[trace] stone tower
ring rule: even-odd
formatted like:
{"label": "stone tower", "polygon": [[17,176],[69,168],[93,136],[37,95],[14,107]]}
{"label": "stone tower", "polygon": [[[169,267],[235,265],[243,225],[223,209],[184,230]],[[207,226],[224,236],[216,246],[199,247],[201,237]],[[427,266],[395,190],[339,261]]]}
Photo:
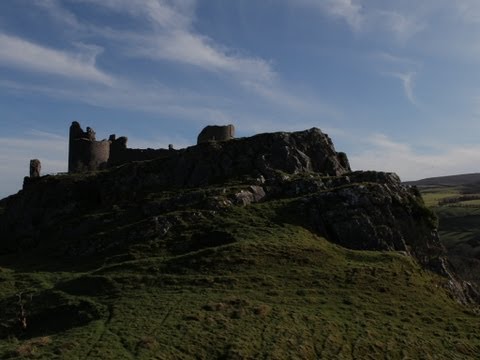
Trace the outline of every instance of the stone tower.
{"label": "stone tower", "polygon": [[214,125],[205,127],[198,136],[197,140],[197,144],[204,143],[210,141],[224,141],[233,139],[235,134],[235,128],[232,124],[224,126],[216,126]]}
{"label": "stone tower", "polygon": [[100,141],[96,141],[95,137],[95,133],[92,128],[87,127],[87,131],[83,131],[79,123],[75,121],[70,125],[69,142],[69,152],[68,169],[69,173],[75,173],[98,170],[106,167],[110,153],[110,141],[104,140]]}
{"label": "stone tower", "polygon": [[30,178],[37,178],[41,176],[41,164],[40,160],[36,159],[32,159],[31,161],[30,159]]}

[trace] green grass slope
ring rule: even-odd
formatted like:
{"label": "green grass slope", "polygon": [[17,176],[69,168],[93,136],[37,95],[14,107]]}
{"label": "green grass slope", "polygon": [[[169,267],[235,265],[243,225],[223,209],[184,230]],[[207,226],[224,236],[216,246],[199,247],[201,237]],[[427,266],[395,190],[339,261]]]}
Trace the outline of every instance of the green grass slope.
{"label": "green grass slope", "polygon": [[[319,359],[477,359],[480,352],[480,318],[470,309],[457,303],[444,289],[445,279],[422,269],[411,258],[400,253],[346,250],[321,238],[292,221],[295,215],[286,213],[290,200],[277,199],[244,207],[233,206],[221,211],[205,211],[194,207],[175,210],[168,214],[168,221],[176,225],[161,236],[155,235],[106,251],[102,257],[90,255],[63,262],[54,253],[65,244],[54,244],[40,252],[0,258],[0,359]],[[96,219],[98,224],[92,233],[85,234],[85,243],[94,242],[101,249],[120,232],[134,233],[148,225],[132,210],[115,208],[87,214],[75,220],[79,222]],[[160,193],[152,196],[173,196]]]}

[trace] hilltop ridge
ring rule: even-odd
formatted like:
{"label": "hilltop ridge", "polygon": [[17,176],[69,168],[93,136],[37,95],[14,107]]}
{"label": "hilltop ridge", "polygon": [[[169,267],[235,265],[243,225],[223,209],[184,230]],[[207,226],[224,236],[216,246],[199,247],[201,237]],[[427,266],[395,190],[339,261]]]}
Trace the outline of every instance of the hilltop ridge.
{"label": "hilltop ridge", "polygon": [[480,183],[480,173],[469,173],[467,174],[462,174],[450,175],[435,177],[431,177],[423,179],[412,181],[407,181],[403,183],[406,185],[425,186],[429,186],[433,185],[437,186],[453,186]]}
{"label": "hilltop ridge", "polygon": [[[292,327],[299,344],[309,338],[316,344],[305,350],[309,357],[352,354],[354,347],[359,354],[388,354],[388,346],[368,351],[369,344],[356,340],[347,349],[337,344],[351,341],[330,339],[328,332],[301,334],[310,315],[313,322],[328,324],[329,332],[340,335],[358,337],[342,326],[368,326],[379,340],[386,336],[378,331],[384,321],[384,311],[409,317],[414,310],[430,314],[447,308],[446,321],[456,326],[440,346],[436,339],[428,339],[418,348],[440,350],[451,355],[454,342],[465,338],[467,332],[458,328],[476,326],[474,315],[462,315],[463,323],[454,319],[478,299],[475,288],[458,277],[449,265],[436,231],[436,218],[425,206],[417,189],[402,185],[396,174],[368,171],[351,172],[347,156],[336,151],[328,136],[316,128],[299,132],[262,134],[247,138],[205,142],[156,159],[130,162],[102,170],[26,179],[23,190],[0,202],[0,259],[4,281],[0,283],[0,303],[6,311],[0,314],[0,340],[13,335],[27,342],[39,336],[53,336],[55,341],[44,345],[47,359],[49,351],[62,351],[70,357],[81,352],[81,345],[59,350],[60,343],[74,339],[80,344],[98,333],[88,352],[90,358],[112,358],[159,354],[177,357],[252,358],[269,354],[273,345],[248,339],[250,332],[241,330],[249,326],[255,335],[267,323],[274,328],[263,332],[280,336],[278,357],[292,356],[285,342],[290,336],[286,329],[283,334],[275,326],[285,327],[291,315],[298,324]],[[389,341],[398,343],[397,335],[408,328],[408,337],[414,343],[417,334],[434,325],[413,321],[411,325],[395,325]],[[14,317],[19,302],[26,311],[24,328]],[[463,352],[469,356],[480,349],[480,339],[476,338],[474,345]],[[325,300],[324,314],[318,316],[316,304]],[[129,322],[141,328],[137,333],[125,329]],[[379,303],[386,308],[379,314],[370,304]],[[56,313],[64,315],[65,321],[58,323],[53,320]],[[301,299],[305,305],[294,309],[290,305]],[[363,325],[349,323],[354,313]],[[15,346],[6,342],[2,344],[9,352]],[[110,344],[113,354],[109,356],[104,344]],[[343,319],[342,310],[351,315]]]}
{"label": "hilltop ridge", "polygon": [[[233,198],[219,194],[201,196],[215,208],[224,206],[216,204],[249,203],[284,196],[303,196],[296,209],[290,209],[294,213],[303,212],[302,223],[331,241],[351,249],[366,250],[388,250],[403,251],[413,256],[425,267],[451,279],[452,289],[463,303],[471,295],[450,269],[436,231],[435,215],[424,207],[420,194],[413,188],[402,186],[397,175],[378,172],[351,172],[347,156],[336,151],[330,138],[316,128],[290,133],[282,132],[261,134],[250,137],[223,141],[207,141],[188,148],[175,151],[156,159],[130,162],[104,171],[69,175],[26,178],[23,191],[7,199],[3,215],[0,219],[0,229],[7,239],[0,243],[0,254],[42,245],[56,238],[70,238],[69,243],[63,244],[67,253],[72,252],[76,237],[85,235],[95,224],[82,224],[82,232],[77,232],[74,223],[79,215],[113,207],[140,207],[145,218],[159,215],[146,209],[152,208],[151,193],[187,188],[195,188],[237,182],[247,187]],[[174,203],[164,210],[171,211],[178,206]]]}

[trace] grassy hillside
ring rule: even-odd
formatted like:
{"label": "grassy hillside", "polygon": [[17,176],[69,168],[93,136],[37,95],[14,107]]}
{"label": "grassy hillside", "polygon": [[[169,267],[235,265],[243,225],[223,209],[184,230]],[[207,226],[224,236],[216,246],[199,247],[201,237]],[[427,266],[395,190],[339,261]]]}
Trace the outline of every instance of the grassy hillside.
{"label": "grassy hillside", "polygon": [[[102,256],[86,255],[71,257],[67,263],[57,254],[69,244],[69,239],[43,247],[36,252],[0,257],[0,315],[0,358],[71,359],[286,359],[338,358],[343,359],[477,359],[480,352],[479,317],[469,308],[458,304],[444,289],[445,279],[421,269],[411,257],[395,252],[352,251],[333,244],[299,225],[295,214],[289,211],[290,199],[277,199],[262,203],[211,210],[189,206],[171,211],[160,218],[146,219],[139,215],[139,209],[117,206],[84,215],[71,221],[98,224],[85,235],[82,243],[104,250]],[[154,220],[156,232],[136,241],[107,248],[125,233],[134,234],[152,226]],[[150,196],[156,199],[178,197],[178,193],[160,192]]]}

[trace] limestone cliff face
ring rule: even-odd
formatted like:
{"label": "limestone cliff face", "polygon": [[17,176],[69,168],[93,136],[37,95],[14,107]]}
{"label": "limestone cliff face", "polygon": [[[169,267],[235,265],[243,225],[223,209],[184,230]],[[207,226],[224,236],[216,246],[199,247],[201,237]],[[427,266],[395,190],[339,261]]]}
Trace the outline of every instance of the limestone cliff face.
{"label": "limestone cliff face", "polygon": [[[141,168],[147,176],[155,173],[156,182],[171,186],[199,186],[221,181],[228,178],[248,175],[270,177],[279,171],[291,174],[303,172],[313,172],[328,175],[339,175],[350,171],[348,161],[344,155],[336,152],[329,137],[316,128],[301,132],[262,134],[247,138],[232,140],[224,142],[216,142],[204,143],[188,148],[163,162],[153,162]],[[124,171],[133,171],[130,167]]]}
{"label": "limestone cliff face", "polygon": [[[169,157],[141,162],[134,162],[99,173],[38,178],[27,180],[24,190],[0,203],[3,213],[0,217],[0,253],[9,253],[42,246],[45,242],[60,243],[54,250],[73,255],[100,253],[106,249],[128,243],[142,241],[167,230],[176,223],[195,221],[191,219],[179,219],[166,214],[191,207],[218,212],[233,206],[244,206],[252,202],[289,199],[279,215],[286,222],[295,222],[344,247],[360,250],[400,251],[412,256],[425,267],[451,279],[452,290],[461,301],[468,301],[468,289],[451,271],[436,232],[436,218],[424,206],[419,193],[413,188],[402,186],[397,175],[377,172],[351,172],[346,155],[336,152],[329,137],[316,128],[302,132],[265,134],[223,142],[205,143],[172,153]],[[115,236],[103,240],[98,237],[89,242],[84,239],[107,223],[121,223],[120,214],[104,218],[87,215],[105,208],[110,214],[114,208],[123,208],[122,214],[132,222],[137,221],[141,226],[127,232],[115,229]],[[161,193],[163,201],[151,202],[151,194]],[[175,195],[179,189],[192,188],[187,195]],[[207,186],[216,186],[218,190],[203,190]]]}
{"label": "limestone cliff face", "polygon": [[292,203],[292,212],[299,214],[304,224],[331,241],[348,248],[358,250],[399,251],[412,255],[421,263],[430,268],[435,268],[437,259],[445,254],[436,231],[436,216],[424,206],[422,198],[416,189],[402,185],[398,176],[392,173],[358,171],[323,181],[311,181],[307,186],[304,179],[299,185],[294,181],[284,188],[289,189],[293,186],[298,194],[303,193],[306,186],[308,192]]}

